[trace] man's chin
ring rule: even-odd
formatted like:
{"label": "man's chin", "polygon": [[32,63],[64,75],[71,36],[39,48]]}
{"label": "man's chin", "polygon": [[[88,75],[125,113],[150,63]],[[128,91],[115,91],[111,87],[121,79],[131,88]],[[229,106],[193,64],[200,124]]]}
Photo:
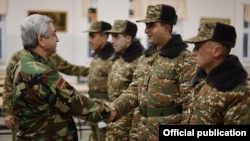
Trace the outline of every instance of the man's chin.
{"label": "man's chin", "polygon": [[50,56],[56,53],[58,51],[56,50],[52,51],[51,52],[51,53],[47,54]]}
{"label": "man's chin", "polygon": [[196,67],[198,68],[202,68],[201,67],[200,65],[196,63]]}

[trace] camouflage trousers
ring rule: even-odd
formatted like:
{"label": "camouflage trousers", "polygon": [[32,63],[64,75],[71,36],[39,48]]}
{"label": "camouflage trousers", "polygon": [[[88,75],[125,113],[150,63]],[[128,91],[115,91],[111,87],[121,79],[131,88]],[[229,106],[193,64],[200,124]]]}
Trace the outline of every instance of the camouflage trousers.
{"label": "camouflage trousers", "polygon": [[16,141],[17,128],[16,125],[11,129],[12,133],[12,141]]}
{"label": "camouflage trousers", "polygon": [[131,138],[135,139],[132,141],[138,141],[138,132],[137,134],[138,129],[137,125],[140,117],[139,111],[139,107],[135,108],[135,109],[133,113],[133,119],[131,125],[130,134],[130,138]]}
{"label": "camouflage trousers", "polygon": [[107,129],[106,127],[101,128],[100,129],[96,123],[90,123],[91,129],[91,133],[92,141],[105,141]]}
{"label": "camouflage trousers", "polygon": [[108,125],[106,136],[106,141],[129,141],[130,137],[129,132],[130,134],[132,119],[133,119],[133,115],[132,112],[128,113],[127,115],[122,117],[116,121],[109,124]]}
{"label": "camouflage trousers", "polygon": [[15,117],[14,122],[14,124],[12,130],[11,128],[12,137],[12,141],[16,141],[16,139],[17,129],[18,121]]}

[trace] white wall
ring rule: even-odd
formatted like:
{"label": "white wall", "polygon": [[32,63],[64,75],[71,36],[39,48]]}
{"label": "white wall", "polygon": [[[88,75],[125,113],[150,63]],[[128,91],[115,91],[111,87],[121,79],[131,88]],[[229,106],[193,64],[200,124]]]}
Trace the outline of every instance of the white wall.
{"label": "white wall", "polygon": [[234,23],[234,1],[238,1],[236,0],[187,0],[187,5],[188,19],[184,21],[183,35],[182,33],[182,35],[184,39],[196,34],[200,23],[200,18],[204,17],[219,18],[227,18],[231,20],[231,23]]}
{"label": "white wall", "polygon": [[[89,25],[87,17],[83,13],[83,9],[84,5],[82,0],[21,0],[9,0],[8,11],[6,18],[6,54],[6,58],[2,58],[6,64],[12,53],[22,48],[19,25],[22,20],[26,17],[29,10],[54,11],[63,11],[67,12],[67,32],[58,32],[59,40],[57,51],[62,56],[66,59],[76,64],[86,64],[89,62],[88,51],[87,33],[82,33],[82,31],[88,29],[90,25]],[[127,19],[128,17],[127,11],[128,7],[128,0],[100,0],[97,6],[98,8],[98,20],[104,20],[113,24],[113,21],[117,18]],[[116,6],[122,4],[122,7]]]}
{"label": "white wall", "polygon": [[[9,0],[9,4],[8,13],[6,20],[7,28],[7,47],[8,49],[6,53],[9,58],[12,53],[17,50],[22,48],[22,45],[20,37],[20,32],[19,25],[22,20],[26,17],[29,10],[54,11],[63,11],[67,12],[67,32],[63,33],[64,32],[58,32],[59,39],[58,48],[58,53],[60,54],[70,61],[80,63],[72,60],[81,58],[82,61],[84,58],[82,54],[79,58],[74,58],[74,56],[80,56],[79,54],[74,54],[80,52],[84,52],[84,48],[82,47],[85,42],[83,34],[80,33],[84,28],[86,22],[86,18],[83,17],[82,11],[81,7],[82,5],[80,0],[68,1],[70,0],[42,0],[44,1],[38,0]],[[75,45],[78,44],[78,46]]]}
{"label": "white wall", "polygon": [[242,50],[240,49],[243,45],[243,37],[242,33],[243,27],[243,3],[250,3],[250,0],[199,0],[187,0],[188,12],[188,19],[184,21],[184,24],[182,36],[184,39],[196,34],[200,23],[200,18],[203,17],[223,18],[227,18],[231,20],[230,21],[231,25],[235,26],[235,27],[237,31],[237,41],[236,46],[237,47],[233,48],[232,53],[242,56]]}
{"label": "white wall", "polygon": [[[203,17],[223,18],[227,18],[231,20],[230,21],[231,25],[235,26],[237,34],[237,39],[235,48],[232,49],[232,53],[238,55],[241,61],[245,66],[250,67],[250,60],[248,59],[244,59],[241,57],[243,53],[242,49],[243,45],[243,5],[246,4],[250,4],[250,0],[197,0],[187,0],[188,12],[188,19],[184,21],[183,33],[182,34],[183,39],[189,38],[191,36],[196,34],[200,23],[200,18]],[[188,45],[191,46],[193,45]],[[250,45],[249,48],[250,50]]]}
{"label": "white wall", "polygon": [[[91,60],[88,57],[88,49],[87,34],[81,32],[89,28],[89,24],[87,18],[83,13],[83,0],[9,0],[8,13],[6,17],[6,57],[2,59],[7,63],[7,61],[13,52],[17,50],[22,48],[20,33],[19,24],[27,15],[28,10],[38,10],[59,11],[63,11],[67,12],[68,19],[67,20],[67,32],[63,33],[58,32],[58,34],[60,41],[58,44],[58,53],[71,62],[77,64],[87,64]],[[243,7],[242,3],[250,3],[250,0],[187,0],[187,11],[188,19],[184,20],[181,28],[181,32],[183,39],[196,35],[200,22],[200,17],[230,18],[231,24],[235,26],[238,33],[237,46],[232,52],[241,55],[241,50],[238,48],[242,46],[242,29],[243,23],[242,19],[243,13]],[[104,20],[110,22],[112,25],[115,19],[127,19],[128,17],[129,0],[95,0],[98,1],[97,7],[98,9],[98,20]],[[144,31],[145,25],[141,23],[138,23],[139,29],[137,36],[142,39],[142,43],[146,45],[146,37]],[[134,21],[137,19],[129,19]]]}

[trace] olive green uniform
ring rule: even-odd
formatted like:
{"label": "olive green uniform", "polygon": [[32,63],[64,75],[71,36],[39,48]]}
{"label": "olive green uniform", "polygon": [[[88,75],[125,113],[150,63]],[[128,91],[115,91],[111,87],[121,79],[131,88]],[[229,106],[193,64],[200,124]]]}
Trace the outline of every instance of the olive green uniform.
{"label": "olive green uniform", "polygon": [[[12,71],[14,67],[20,59],[20,58],[28,53],[28,51],[24,49],[23,49],[14,53],[10,59],[6,69],[6,73],[4,82],[3,101],[3,115],[13,115],[13,95],[12,84],[11,71]],[[71,75],[86,76],[87,76],[88,72],[88,68],[83,66],[77,66],[70,63],[65,60],[60,56],[57,54],[52,54],[54,55],[50,56],[49,61],[52,67],[61,72],[65,74]],[[15,140],[16,131],[16,127],[13,127],[12,132],[13,130],[13,140]]]}
{"label": "olive green uniform", "polygon": [[18,125],[17,140],[43,140],[70,141],[74,141],[78,139],[77,134],[77,130],[72,117],[75,116],[79,118],[96,122],[109,117],[110,113],[109,107],[100,102],[91,100],[85,96],[80,94],[66,81],[63,78],[58,71],[53,68],[49,62],[36,53],[31,51],[22,57],[13,70],[13,91],[14,95],[13,100],[13,109],[15,117],[18,119]]}

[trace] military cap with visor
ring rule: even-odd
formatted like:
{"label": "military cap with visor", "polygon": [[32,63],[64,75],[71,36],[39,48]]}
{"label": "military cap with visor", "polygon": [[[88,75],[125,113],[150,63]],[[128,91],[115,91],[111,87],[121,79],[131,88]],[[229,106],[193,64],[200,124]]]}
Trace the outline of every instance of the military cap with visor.
{"label": "military cap with visor", "polygon": [[111,29],[111,25],[109,23],[102,21],[94,21],[91,25],[89,29],[90,30],[82,31],[85,32],[94,32],[92,33],[97,32],[103,32],[107,30],[110,30]]}
{"label": "military cap with visor", "polygon": [[188,39],[183,42],[190,43],[197,43],[207,41],[209,40],[218,42],[223,44],[231,48],[235,46],[236,40],[236,32],[234,27],[230,25],[222,23],[216,22],[202,22],[198,31],[198,34],[194,37]]}
{"label": "military cap with visor", "polygon": [[174,25],[176,24],[177,20],[178,17],[176,13],[175,8],[169,5],[163,4],[159,4],[157,5],[149,5],[147,8],[146,18],[141,20],[137,20],[136,22],[150,23],[159,22],[165,22],[169,24]]}
{"label": "military cap with visor", "polygon": [[137,25],[134,23],[128,20],[115,20],[114,25],[113,25],[111,30],[108,30],[104,32],[109,33],[113,34],[111,33],[122,34],[126,34],[132,36],[134,38],[136,36],[137,30]]}

